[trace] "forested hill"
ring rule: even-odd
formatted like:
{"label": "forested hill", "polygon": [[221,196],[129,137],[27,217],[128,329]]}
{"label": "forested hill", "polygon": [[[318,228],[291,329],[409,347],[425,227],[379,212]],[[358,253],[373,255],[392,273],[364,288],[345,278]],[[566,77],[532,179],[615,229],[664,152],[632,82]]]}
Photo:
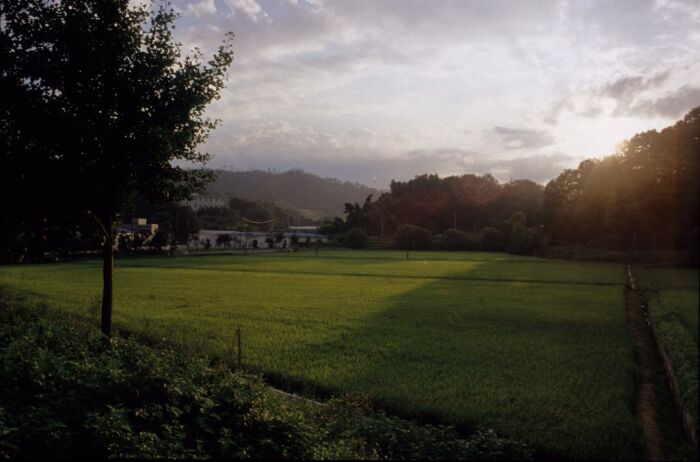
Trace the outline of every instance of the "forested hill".
{"label": "forested hill", "polygon": [[218,194],[227,193],[240,198],[273,202],[282,207],[296,210],[310,218],[334,217],[342,214],[346,202],[363,202],[374,190],[362,184],[321,177],[299,170],[292,170],[281,173],[275,173],[258,170],[252,171],[218,171],[217,179],[208,187],[208,192]]}

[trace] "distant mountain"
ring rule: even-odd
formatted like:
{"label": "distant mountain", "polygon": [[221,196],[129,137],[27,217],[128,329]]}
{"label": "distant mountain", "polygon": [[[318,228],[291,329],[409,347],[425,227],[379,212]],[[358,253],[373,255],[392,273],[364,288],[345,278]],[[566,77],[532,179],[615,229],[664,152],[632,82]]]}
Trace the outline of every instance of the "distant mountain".
{"label": "distant mountain", "polygon": [[281,173],[276,173],[259,170],[251,171],[217,171],[217,176],[214,182],[207,188],[207,192],[215,194],[229,194],[235,197],[272,202],[282,207],[296,210],[309,218],[316,219],[327,217],[342,216],[345,202],[364,202],[367,196],[374,193],[376,198],[378,191],[362,184],[328,178],[324,178],[299,170],[292,170]]}

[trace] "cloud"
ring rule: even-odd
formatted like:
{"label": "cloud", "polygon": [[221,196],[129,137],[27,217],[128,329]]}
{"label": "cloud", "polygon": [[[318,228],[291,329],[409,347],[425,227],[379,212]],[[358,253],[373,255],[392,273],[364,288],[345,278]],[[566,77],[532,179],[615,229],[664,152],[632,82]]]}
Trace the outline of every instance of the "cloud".
{"label": "cloud", "polygon": [[232,142],[219,139],[222,144],[218,149],[227,153],[219,155],[213,163],[213,167],[231,167],[239,170],[261,168],[271,168],[281,171],[298,168],[323,176],[340,177],[372,186],[375,177],[378,187],[386,188],[392,180],[406,181],[421,173],[436,173],[444,176],[470,173],[481,174],[490,173],[503,182],[511,179],[528,178],[538,182],[544,182],[554,177],[565,167],[573,162],[574,157],[560,153],[543,154],[517,158],[496,158],[488,153],[452,147],[403,151],[396,147],[390,149],[386,143],[391,135],[370,130],[349,130],[335,134],[318,130],[309,126],[303,127],[281,120],[250,125],[235,135]]}
{"label": "cloud", "polygon": [[557,169],[588,156],[611,153],[616,144],[638,132],[667,125],[697,100],[700,83],[700,8],[695,0],[543,1],[380,0],[172,0],[182,15],[174,32],[187,50],[196,45],[206,53],[214,51],[229,30],[236,34],[230,80],[220,100],[210,106],[209,115],[223,120],[206,147],[214,156],[214,165],[233,164],[235,168],[301,168],[325,175],[369,183],[375,174],[380,184],[426,172],[449,174],[493,172],[501,180],[526,176],[541,182],[558,174]]}
{"label": "cloud", "polygon": [[685,86],[674,92],[670,92],[663,96],[652,100],[648,99],[638,101],[635,105],[630,108],[629,112],[647,115],[652,117],[659,116],[669,118],[678,118],[696,106],[700,105],[700,87]]}
{"label": "cloud", "polygon": [[241,13],[245,14],[252,22],[257,22],[268,17],[267,14],[256,0],[225,0],[230,9],[234,14]]}
{"label": "cloud", "polygon": [[[576,92],[571,92],[553,104],[544,112],[543,121],[549,124],[556,124],[560,116],[567,113],[586,118],[598,118],[607,114],[614,117],[659,117],[671,119],[676,118],[697,104],[699,87],[685,84],[678,87],[679,83],[688,82],[688,72],[678,68],[670,68],[648,76],[638,74],[626,75],[595,85],[591,85]],[[695,79],[699,84],[700,79]]]}
{"label": "cloud", "polygon": [[535,149],[550,145],[554,143],[554,139],[552,135],[546,131],[542,130],[524,129],[520,129],[496,126],[492,131],[501,141],[506,149]]}
{"label": "cloud", "polygon": [[197,0],[187,4],[185,11],[193,15],[198,18],[215,14],[217,10],[215,5],[214,0]]}
{"label": "cloud", "polygon": [[642,95],[651,90],[659,88],[668,78],[670,74],[670,70],[659,73],[649,78],[645,78],[639,75],[621,77],[611,82],[604,84],[600,90],[600,96],[609,98],[615,100],[616,106],[613,115],[620,115],[629,114],[632,109],[635,105],[635,101]]}
{"label": "cloud", "polygon": [[647,79],[642,76],[628,76],[619,78],[616,80],[605,84],[601,90],[601,95],[620,100],[627,100],[632,99],[638,94],[648,89],[657,87],[665,81],[669,77],[670,71],[667,70]]}

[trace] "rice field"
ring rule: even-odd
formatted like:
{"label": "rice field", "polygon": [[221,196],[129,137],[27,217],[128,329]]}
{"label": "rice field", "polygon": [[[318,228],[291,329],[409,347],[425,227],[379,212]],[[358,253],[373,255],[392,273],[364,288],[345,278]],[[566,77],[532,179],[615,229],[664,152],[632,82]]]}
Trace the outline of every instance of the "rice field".
{"label": "rice field", "polygon": [[[234,357],[234,331],[241,326],[244,365],[267,374],[275,383],[310,393],[361,392],[391,411],[472,428],[489,427],[502,434],[529,443],[543,456],[583,459],[634,458],[640,454],[641,436],[634,412],[634,352],[624,313],[624,268],[617,264],[557,261],[490,253],[442,252],[411,252],[409,261],[403,252],[322,251],[318,258],[311,252],[249,256],[158,257],[117,260],[114,319],[117,328],[189,344],[209,354]],[[96,315],[101,288],[101,266],[98,260],[70,263],[0,267],[0,283],[29,293],[55,307],[84,316]]]}

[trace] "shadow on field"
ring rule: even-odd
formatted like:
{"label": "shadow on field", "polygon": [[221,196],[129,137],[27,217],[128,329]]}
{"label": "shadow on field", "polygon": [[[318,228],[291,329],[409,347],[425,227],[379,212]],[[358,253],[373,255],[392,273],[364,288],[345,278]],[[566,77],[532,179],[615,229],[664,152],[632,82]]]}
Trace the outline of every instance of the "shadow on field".
{"label": "shadow on field", "polygon": [[[290,357],[313,358],[306,367],[315,370],[320,382],[341,384],[338,389],[326,389],[273,377],[273,381],[298,390],[324,395],[352,390],[368,395],[381,407],[398,414],[429,422],[451,422],[467,433],[480,426],[493,428],[503,436],[516,438],[531,444],[543,458],[634,458],[639,454],[641,438],[633,412],[633,382],[634,358],[628,333],[625,329],[621,287],[530,283],[510,281],[491,281],[430,280],[415,289],[391,298],[383,311],[358,322],[351,328],[340,328],[316,342],[297,346]],[[500,264],[483,262],[479,267],[450,275],[457,279],[468,278],[471,274],[496,270],[487,266]]]}
{"label": "shadow on field", "polygon": [[356,257],[312,256],[249,257],[237,256],[178,257],[146,261],[122,262],[118,267],[127,268],[131,267],[229,272],[282,274],[355,276],[376,278],[381,277],[419,279],[430,279],[537,282],[558,284],[562,282],[586,285],[614,285],[623,284],[625,280],[621,265],[617,264],[572,262],[537,259],[533,257],[518,257],[511,260],[468,258],[437,258],[431,253],[420,254],[416,252],[411,254],[411,260],[392,258],[366,257],[361,255]]}

